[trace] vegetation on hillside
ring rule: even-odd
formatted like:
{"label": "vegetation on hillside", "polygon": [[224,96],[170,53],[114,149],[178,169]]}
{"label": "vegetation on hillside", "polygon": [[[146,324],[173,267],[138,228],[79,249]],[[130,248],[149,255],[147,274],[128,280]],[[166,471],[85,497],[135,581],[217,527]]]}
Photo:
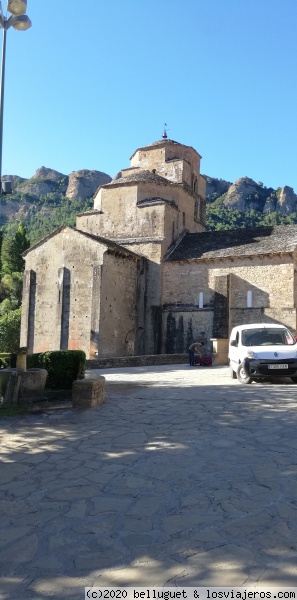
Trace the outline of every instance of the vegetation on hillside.
{"label": "vegetation on hillside", "polygon": [[[3,232],[9,236],[14,236],[20,222],[25,226],[32,245],[55,229],[62,225],[66,225],[74,227],[77,214],[91,209],[93,206],[93,198],[85,200],[80,199],[70,200],[62,195],[58,201],[52,194],[46,194],[38,199],[38,203],[34,200],[24,213],[24,215],[18,221],[14,220],[10,220],[3,224]],[[4,202],[8,203],[16,199],[16,195],[12,195],[9,200],[5,197]],[[28,203],[28,199],[26,195],[26,200],[23,201]],[[1,203],[3,204],[2,198]]]}
{"label": "vegetation on hillside", "polygon": [[18,351],[20,335],[20,328],[22,288],[22,275],[24,268],[24,261],[21,255],[30,245],[30,241],[27,235],[25,227],[21,224],[19,224],[13,236],[4,233],[0,229],[0,352],[7,352],[14,353]]}
{"label": "vegetation on hillside", "polygon": [[216,203],[207,205],[206,212],[206,222],[207,230],[226,230],[244,228],[283,225],[297,223],[297,213],[292,213],[289,215],[285,215],[279,211],[271,212],[265,214],[259,211],[252,210],[248,212],[226,207],[222,204],[224,203]]}

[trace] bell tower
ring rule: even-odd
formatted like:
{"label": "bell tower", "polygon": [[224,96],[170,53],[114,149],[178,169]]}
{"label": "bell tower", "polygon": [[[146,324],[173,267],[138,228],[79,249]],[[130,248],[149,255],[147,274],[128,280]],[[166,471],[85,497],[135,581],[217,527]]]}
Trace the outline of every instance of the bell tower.
{"label": "bell tower", "polygon": [[159,263],[168,249],[185,232],[201,232],[205,230],[205,200],[206,180],[200,173],[200,156],[195,149],[172,140],[164,138],[147,146],[139,148],[131,156],[130,167],[124,169],[109,183],[100,188],[94,198],[94,210],[77,216],[77,228],[112,240],[152,259],[152,243],[154,259]]}

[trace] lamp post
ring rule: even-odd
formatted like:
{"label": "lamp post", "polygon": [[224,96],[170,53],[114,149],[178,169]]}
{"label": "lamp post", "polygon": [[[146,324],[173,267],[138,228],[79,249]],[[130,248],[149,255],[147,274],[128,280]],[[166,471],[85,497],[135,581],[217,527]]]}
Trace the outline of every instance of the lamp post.
{"label": "lamp post", "polygon": [[25,14],[27,6],[27,0],[8,0],[7,5],[7,9],[11,14],[10,18],[6,18],[3,13],[1,0],[0,3],[0,26],[3,30],[2,60],[1,63],[0,94],[0,195],[2,192],[2,155],[3,133],[3,123],[4,101],[4,91],[5,69],[6,41],[6,36],[7,30],[12,26],[15,30],[24,31],[31,27],[31,19]]}

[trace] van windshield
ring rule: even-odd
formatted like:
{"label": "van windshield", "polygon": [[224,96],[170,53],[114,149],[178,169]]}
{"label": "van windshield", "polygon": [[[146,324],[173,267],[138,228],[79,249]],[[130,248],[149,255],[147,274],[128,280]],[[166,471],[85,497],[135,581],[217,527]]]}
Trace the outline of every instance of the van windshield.
{"label": "van windshield", "polygon": [[291,345],[295,343],[294,338],[288,330],[284,328],[270,328],[265,328],[247,329],[242,331],[242,346],[255,346],[278,345]]}

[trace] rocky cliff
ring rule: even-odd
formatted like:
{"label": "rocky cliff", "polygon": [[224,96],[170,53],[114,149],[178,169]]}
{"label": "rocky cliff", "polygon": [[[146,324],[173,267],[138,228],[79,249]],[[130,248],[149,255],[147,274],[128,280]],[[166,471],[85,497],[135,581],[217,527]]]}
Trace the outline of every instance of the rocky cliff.
{"label": "rocky cliff", "polygon": [[204,175],[206,179],[206,193],[208,202],[213,202],[227,192],[230,187],[233,184],[224,180],[211,177]]}
{"label": "rocky cliff", "polygon": [[287,215],[297,212],[297,196],[294,192],[293,188],[286,186],[275,189],[266,187],[260,182],[257,183],[253,180],[245,176],[236,180],[233,184],[226,181],[205,176],[207,181],[206,191],[207,197],[207,202],[211,203],[215,202],[220,202],[226,207],[236,209],[240,211],[249,212],[253,210],[263,213],[274,212],[280,212]]}
{"label": "rocky cliff", "polygon": [[100,186],[110,182],[112,178],[108,175],[99,171],[80,170],[70,173],[68,180],[68,184],[65,195],[70,200],[78,197],[84,199],[88,198],[93,197],[96,191]]}
{"label": "rocky cliff", "polygon": [[0,225],[6,224],[8,221],[22,219],[26,219],[37,212],[43,217],[49,216],[52,210],[66,198],[70,201],[79,199],[83,202],[93,197],[98,187],[111,181],[111,177],[105,173],[99,171],[86,169],[72,172],[69,176],[54,170],[41,166],[36,172],[31,179],[24,179],[17,176],[7,175],[2,179],[12,180],[12,187],[13,191],[12,195],[2,196],[0,204]]}
{"label": "rocky cliff", "polygon": [[44,167],[40,167],[32,178],[14,184],[15,178],[12,177],[14,192],[20,192],[31,197],[38,197],[50,194],[56,195],[58,199],[61,195],[65,195],[68,199],[80,198],[84,200],[93,196],[98,187],[111,181],[111,177],[105,173],[94,170],[91,171],[86,169],[72,172],[70,175],[65,175],[54,170]]}

